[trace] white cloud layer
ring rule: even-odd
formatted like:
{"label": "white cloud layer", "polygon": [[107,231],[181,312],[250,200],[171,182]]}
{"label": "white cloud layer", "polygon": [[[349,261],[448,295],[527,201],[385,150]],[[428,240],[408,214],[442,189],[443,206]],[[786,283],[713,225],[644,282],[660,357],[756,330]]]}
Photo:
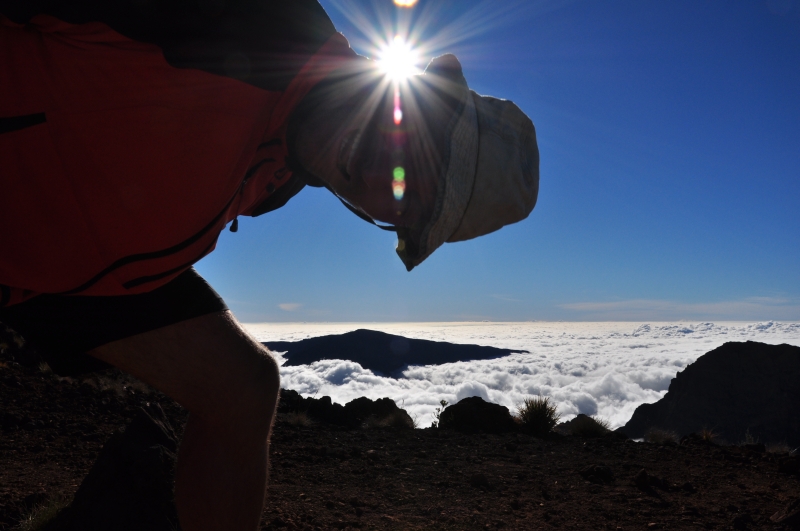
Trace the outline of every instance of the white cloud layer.
{"label": "white cloud layer", "polygon": [[657,401],[665,394],[671,380],[676,374],[703,354],[727,342],[752,340],[773,344],[787,343],[800,346],[800,323],[769,322],[758,323],[696,322],[635,324],[626,322],[582,323],[426,323],[246,324],[247,328],[261,341],[290,341],[366,328],[415,338],[528,350],[530,354],[515,354],[499,359],[410,367],[401,379],[379,376],[351,361],[326,360],[307,365],[281,368],[282,386],[297,391],[306,396],[331,396],[334,402],[345,403],[360,396],[372,398],[391,397],[424,427],[430,424],[434,410],[442,399],[452,403],[469,396],[478,396],[514,409],[525,397],[538,394],[554,397],[564,421],[579,413],[602,416],[617,427],[627,422],[638,405]]}

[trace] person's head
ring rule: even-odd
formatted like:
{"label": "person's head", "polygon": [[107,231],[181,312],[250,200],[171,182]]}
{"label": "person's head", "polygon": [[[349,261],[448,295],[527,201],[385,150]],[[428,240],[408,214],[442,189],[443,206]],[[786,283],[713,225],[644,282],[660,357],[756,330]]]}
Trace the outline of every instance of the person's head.
{"label": "person's head", "polygon": [[450,54],[432,60],[423,74],[398,83],[387,78],[370,61],[362,58],[315,88],[296,111],[290,127],[290,141],[296,161],[321,184],[372,219],[398,226],[398,253],[409,271],[445,242],[474,238],[526,217],[535,204],[538,191],[538,151],[532,122],[511,102],[479,96],[468,89],[459,61]]}

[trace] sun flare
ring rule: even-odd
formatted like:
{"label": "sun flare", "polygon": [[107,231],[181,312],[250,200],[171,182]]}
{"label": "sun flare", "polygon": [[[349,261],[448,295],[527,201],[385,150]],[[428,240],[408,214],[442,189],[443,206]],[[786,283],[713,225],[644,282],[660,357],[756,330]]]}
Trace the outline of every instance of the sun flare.
{"label": "sun flare", "polygon": [[379,54],[378,62],[382,71],[388,76],[396,81],[403,80],[419,72],[417,66],[419,59],[418,54],[410,44],[401,36],[396,36],[390,42],[383,46]]}

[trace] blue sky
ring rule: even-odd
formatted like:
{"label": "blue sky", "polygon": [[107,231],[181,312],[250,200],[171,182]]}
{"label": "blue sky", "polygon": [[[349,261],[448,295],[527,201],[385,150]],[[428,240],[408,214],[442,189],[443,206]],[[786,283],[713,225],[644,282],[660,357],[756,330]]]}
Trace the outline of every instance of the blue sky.
{"label": "blue sky", "polygon": [[[528,219],[477,240],[445,245],[409,274],[394,253],[394,238],[354,217],[326,190],[306,189],[281,210],[253,219],[240,219],[239,233],[223,232],[215,252],[196,265],[242,321],[665,320],[800,320],[800,0],[526,1],[420,0],[415,8],[400,13],[422,28],[426,57],[449,51],[460,57],[468,83],[475,91],[513,100],[535,121],[541,156],[539,204]],[[390,0],[325,0],[323,6],[357,51],[368,55],[368,41],[381,23],[398,15]]]}

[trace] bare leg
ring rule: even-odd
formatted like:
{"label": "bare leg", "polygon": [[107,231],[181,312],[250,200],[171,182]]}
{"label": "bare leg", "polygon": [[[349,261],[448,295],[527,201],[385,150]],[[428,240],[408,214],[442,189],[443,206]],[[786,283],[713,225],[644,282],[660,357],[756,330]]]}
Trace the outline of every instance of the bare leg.
{"label": "bare leg", "polygon": [[263,507],[267,478],[268,441],[279,391],[278,367],[267,351],[244,331],[228,311],[203,316],[105,345],[89,353],[131,374],[170,396],[189,410],[190,415],[179,451],[176,478],[176,503],[183,531],[252,531],[257,528]]}

